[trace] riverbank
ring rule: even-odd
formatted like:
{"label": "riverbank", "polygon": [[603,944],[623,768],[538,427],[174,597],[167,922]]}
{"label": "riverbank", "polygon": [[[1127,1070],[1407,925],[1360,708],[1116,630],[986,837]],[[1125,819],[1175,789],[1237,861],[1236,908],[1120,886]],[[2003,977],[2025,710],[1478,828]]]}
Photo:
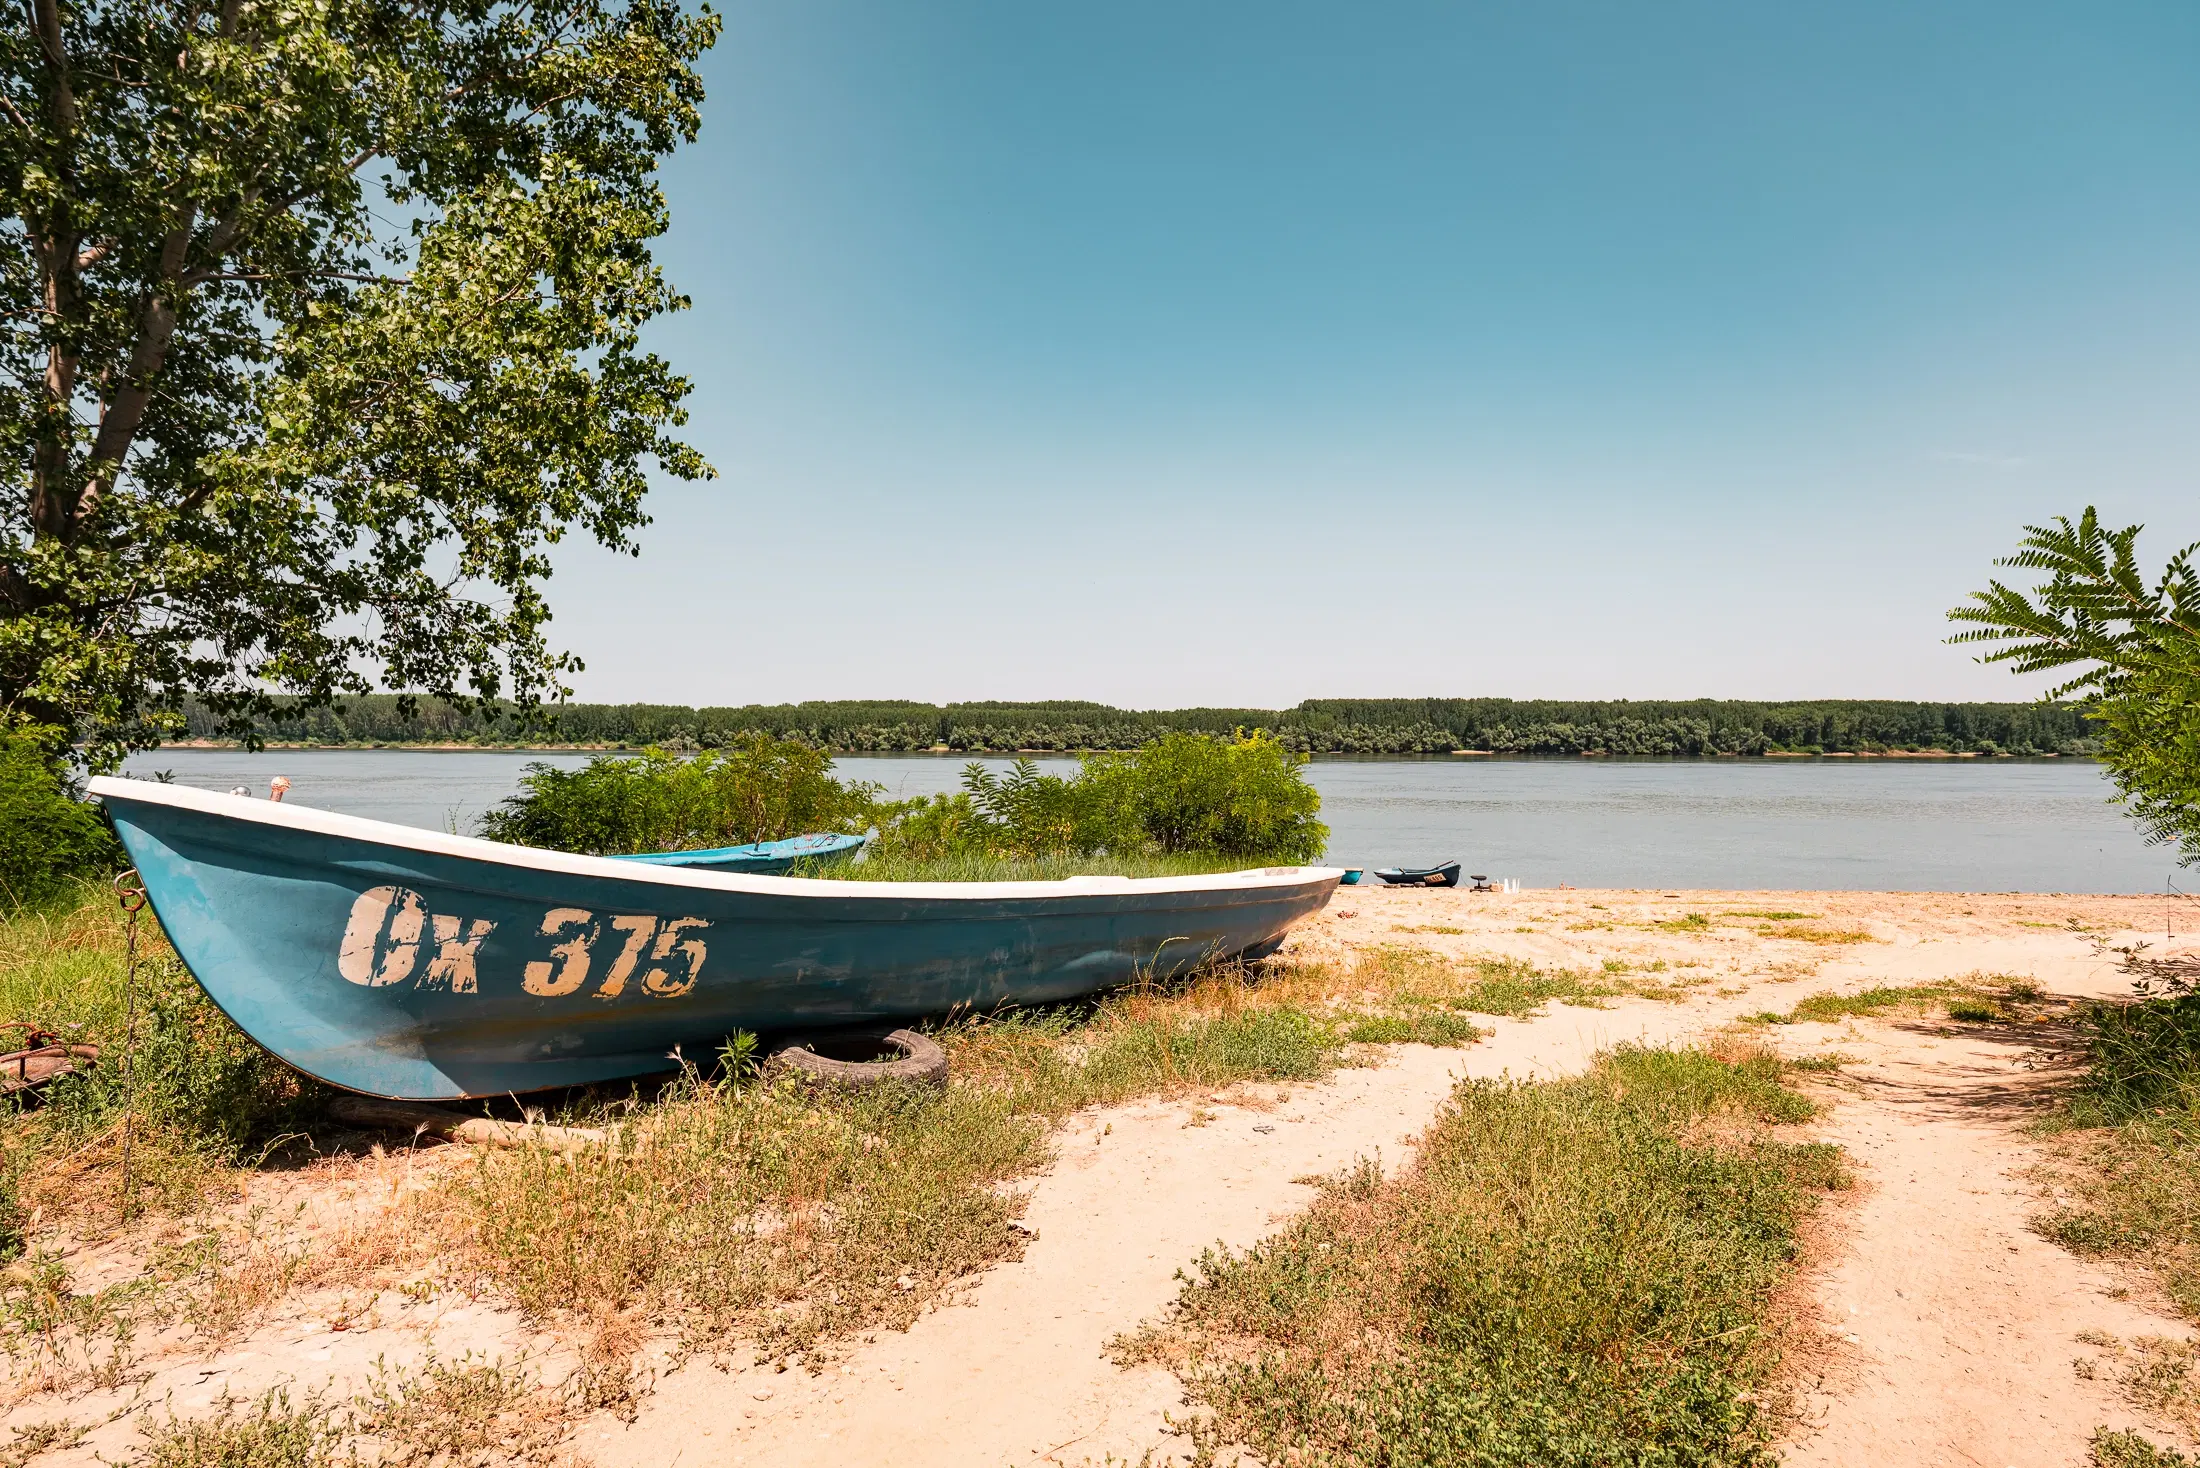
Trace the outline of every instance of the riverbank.
{"label": "riverbank", "polygon": [[[1469,871],[1517,878],[1527,887],[1771,887],[1900,890],[2162,891],[2176,865],[2107,800],[2114,792],[2097,763],[2073,759],[1334,758],[1318,758],[1305,768],[1331,832],[1326,861],[1351,867],[1420,866],[1458,858]],[[486,813],[517,790],[532,762],[577,767],[588,752],[513,751],[175,749],[132,757],[127,771],[223,792],[240,785],[263,794],[278,773],[290,781],[288,801],[436,830],[472,833]],[[956,792],[970,755],[836,757],[837,778],[877,783],[890,800]],[[1045,756],[1038,763],[1055,774],[1074,768],[1066,757]],[[986,756],[997,772],[1008,757]]]}
{"label": "riverbank", "polygon": [[[890,1457],[915,1464],[1189,1462],[1187,1383],[1152,1361],[1121,1363],[1109,1344],[1168,1318],[1178,1280],[1213,1243],[1245,1250],[1302,1215],[1318,1194],[1306,1180],[1375,1156],[1394,1177],[1461,1078],[1574,1076],[1615,1044],[1764,1043],[1824,1074],[1804,1136],[1838,1145],[1857,1186],[1832,1197],[1806,1234],[1779,1397],[1788,1460],[1830,1464],[1947,1460],[2067,1468],[2103,1426],[2188,1444],[2173,1413],[2133,1397],[2104,1343],[2187,1339],[2190,1330],[2145,1276],[2069,1255],[2029,1227],[2057,1198],[2032,1128],[2072,1075],[2061,1002],[2128,989],[2096,944],[2153,941],[2193,920],[2161,898],[1736,891],[1470,893],[1348,888],[1286,948],[1290,1004],[1320,1003],[1316,975],[1389,974],[1393,993],[1454,993],[1486,1035],[1463,1049],[1390,1044],[1320,1078],[1173,1084],[1071,1113],[1050,1135],[1044,1168],[1017,1185],[1019,1240],[900,1326],[864,1328],[797,1361],[700,1343],[670,1316],[528,1317],[484,1275],[438,1266],[403,1247],[418,1198],[480,1161],[461,1146],[376,1149],[242,1175],[235,1195],[153,1234],[81,1246],[69,1259],[84,1285],[127,1281],[130,1259],[207,1238],[238,1281],[225,1331],[142,1336],[117,1372],[19,1396],[6,1425],[84,1424],[72,1447],[31,1460],[60,1467],[124,1457],[160,1410],[191,1418],[285,1385],[294,1401],[348,1402],[394,1374],[416,1384],[466,1358],[553,1383],[593,1370],[600,1401],[568,1394],[541,1416],[540,1462],[822,1464]],[[2109,1364],[2073,1373],[2072,1356]]]}

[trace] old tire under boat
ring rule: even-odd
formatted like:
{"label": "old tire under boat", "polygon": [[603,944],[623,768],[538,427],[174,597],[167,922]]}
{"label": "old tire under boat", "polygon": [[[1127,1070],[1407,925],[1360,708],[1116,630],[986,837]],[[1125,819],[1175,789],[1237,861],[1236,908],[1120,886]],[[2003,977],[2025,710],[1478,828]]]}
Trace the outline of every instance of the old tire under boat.
{"label": "old tire under boat", "polygon": [[864,1088],[894,1082],[944,1087],[948,1073],[948,1058],[944,1050],[928,1037],[907,1029],[897,1029],[884,1036],[879,1043],[902,1053],[900,1060],[845,1061],[818,1054],[807,1041],[777,1049],[766,1063],[769,1070],[793,1074],[808,1081],[849,1088]]}

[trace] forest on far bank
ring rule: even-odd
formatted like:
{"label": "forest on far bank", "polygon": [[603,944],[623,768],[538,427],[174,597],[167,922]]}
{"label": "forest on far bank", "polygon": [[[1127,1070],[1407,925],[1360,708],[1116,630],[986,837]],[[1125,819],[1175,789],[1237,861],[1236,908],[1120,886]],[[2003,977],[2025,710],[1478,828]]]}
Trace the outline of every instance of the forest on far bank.
{"label": "forest on far bank", "polygon": [[[1292,749],[1314,754],[1442,754],[1461,749],[1513,754],[1694,756],[1929,751],[1990,755],[2092,755],[2100,746],[2082,711],[2074,704],[1909,702],[1888,700],[1735,701],[1583,701],[1476,699],[1315,699],[1284,710],[1208,708],[1142,712],[1082,701],[932,704],[900,701],[845,701],[733,707],[574,703],[546,706],[528,716],[422,700],[409,718],[393,694],[342,699],[335,707],[281,711],[258,726],[270,742],[334,746],[437,744],[713,748],[743,734],[763,733],[845,753],[1132,750],[1173,729],[1215,734],[1263,728]],[[218,723],[209,712],[189,708],[187,738],[214,738]]]}

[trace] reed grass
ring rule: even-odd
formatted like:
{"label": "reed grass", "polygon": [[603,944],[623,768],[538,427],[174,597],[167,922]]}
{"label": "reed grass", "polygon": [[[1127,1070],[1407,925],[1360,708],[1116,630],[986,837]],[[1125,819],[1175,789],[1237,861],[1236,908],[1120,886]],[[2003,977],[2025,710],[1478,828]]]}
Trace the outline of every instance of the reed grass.
{"label": "reed grass", "polygon": [[1801,1228],[1816,1194],[1846,1182],[1835,1148],[1787,1139],[1777,1130],[1813,1112],[1769,1053],[1619,1049],[1578,1079],[1540,1083],[1464,1082],[1425,1137],[1418,1159],[1393,1180],[1368,1160],[1328,1179],[1312,1210],[1254,1249],[1206,1253],[1166,1322],[1118,1346],[1125,1359],[1168,1364],[1216,1417],[1206,1436],[1307,1468],[1636,1463],[1771,1464],[1769,1419],[1759,1400],[1779,1352],[1773,1303],[1791,1276]]}

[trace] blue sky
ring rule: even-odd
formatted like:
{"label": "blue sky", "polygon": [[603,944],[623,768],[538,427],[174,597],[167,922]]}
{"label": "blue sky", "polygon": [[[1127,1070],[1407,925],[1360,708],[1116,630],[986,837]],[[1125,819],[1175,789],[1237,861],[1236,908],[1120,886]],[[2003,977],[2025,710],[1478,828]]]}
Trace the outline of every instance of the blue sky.
{"label": "blue sky", "polygon": [[2148,524],[2157,561],[2200,529],[2200,5],[2175,3],[1525,4],[734,2],[708,72],[704,136],[665,170],[674,223],[659,256],[694,305],[652,338],[695,383],[689,432],[722,477],[657,491],[639,561],[569,548],[551,588],[558,638],[587,659],[580,697],[720,703],[839,697],[1095,698],[1127,706],[1282,705],[1317,696],[2015,698],[2034,690],[1944,644],[1943,614],[2034,519],[2083,507]]}

